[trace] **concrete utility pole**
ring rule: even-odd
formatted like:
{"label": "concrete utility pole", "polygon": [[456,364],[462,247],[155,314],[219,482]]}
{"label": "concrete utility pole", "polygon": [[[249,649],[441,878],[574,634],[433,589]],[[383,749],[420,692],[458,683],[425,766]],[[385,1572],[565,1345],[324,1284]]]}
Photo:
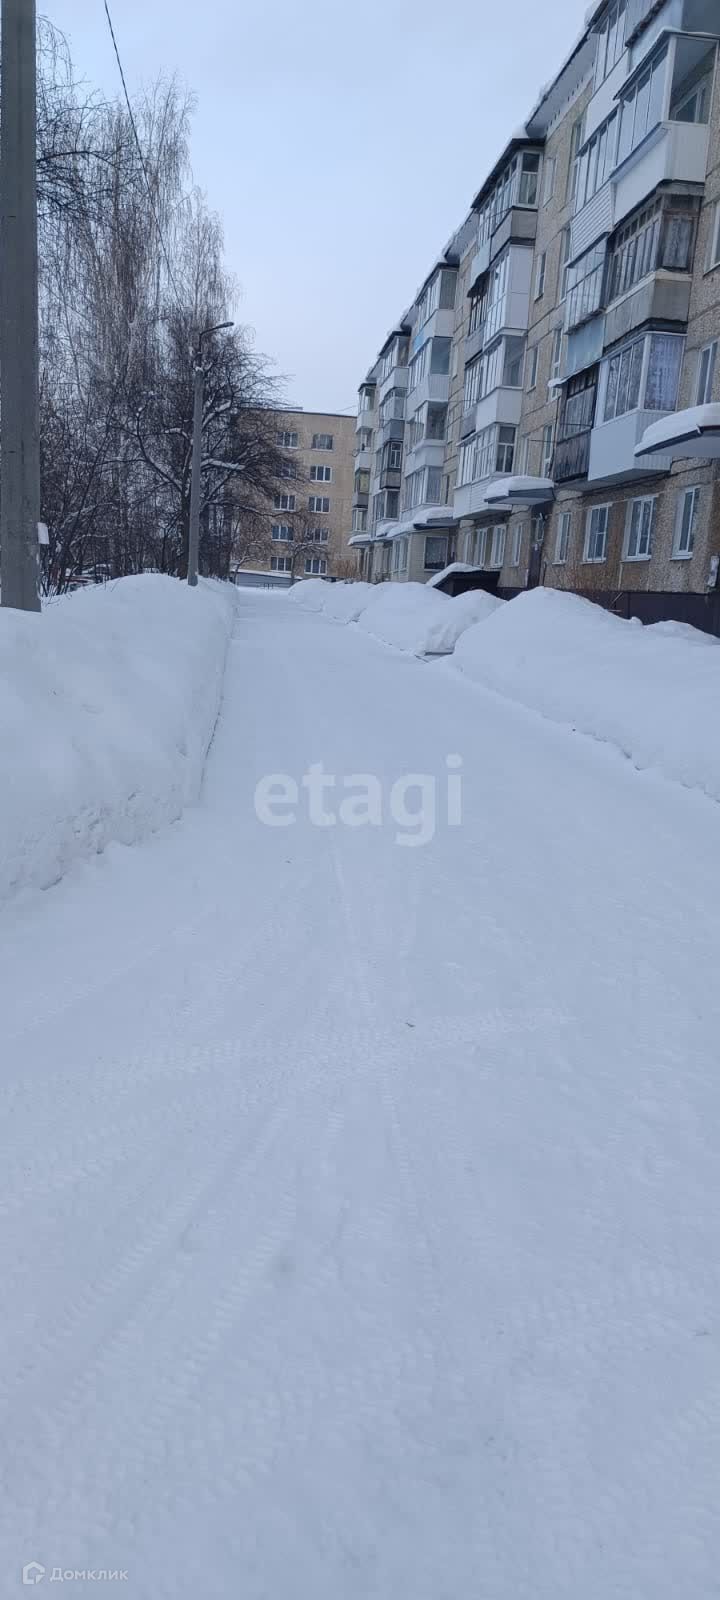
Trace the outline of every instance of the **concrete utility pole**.
{"label": "concrete utility pole", "polygon": [[192,449],[187,582],[191,586],[197,586],[198,581],[200,508],[202,465],[202,435],[204,392],[204,371],[202,361],[202,350],[203,340],[210,335],[234,327],[232,321],[207,328],[200,333],[194,359],[193,439]]}
{"label": "concrete utility pole", "polygon": [[0,395],[2,426],[0,517],[0,573],[2,605],[32,611],[40,611],[38,587],[38,526],[40,509],[37,192],[36,183],[36,0],[2,0],[1,18],[0,115]]}

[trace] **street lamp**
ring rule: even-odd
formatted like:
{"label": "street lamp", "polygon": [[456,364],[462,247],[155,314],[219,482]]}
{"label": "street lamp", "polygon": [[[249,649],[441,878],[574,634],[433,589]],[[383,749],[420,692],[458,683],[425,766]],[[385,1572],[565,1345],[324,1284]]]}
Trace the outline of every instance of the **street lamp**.
{"label": "street lamp", "polygon": [[199,531],[202,461],[202,434],[204,391],[204,371],[202,363],[202,348],[204,339],[215,333],[231,329],[234,325],[233,321],[205,328],[200,332],[193,356],[194,387],[193,426],[193,443],[192,452],[187,581],[189,586],[198,586]]}

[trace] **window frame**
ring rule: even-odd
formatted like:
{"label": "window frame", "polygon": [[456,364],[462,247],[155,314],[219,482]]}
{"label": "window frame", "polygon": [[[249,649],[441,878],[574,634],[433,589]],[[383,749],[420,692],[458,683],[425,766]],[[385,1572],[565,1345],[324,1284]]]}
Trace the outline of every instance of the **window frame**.
{"label": "window frame", "polygon": [[[448,534],[428,533],[424,539],[423,555],[424,571],[441,572],[447,566],[448,546]],[[428,560],[428,545],[434,543],[443,545],[443,554],[442,559],[436,562]]]}
{"label": "window frame", "polygon": [[[292,513],[296,511],[296,495],[284,492],[274,495],[273,510]],[[287,505],[282,503],[287,501]]]}
{"label": "window frame", "polygon": [[542,203],[544,205],[548,204],[553,197],[555,189],[557,170],[557,157],[550,155],[545,155],[543,166],[543,180]]}
{"label": "window frame", "polygon": [[525,524],[524,520],[516,523],[513,527],[509,565],[514,568],[518,568],[521,564],[522,550],[524,536]]}
{"label": "window frame", "polygon": [[[678,490],[673,533],[673,543],[671,559],[684,561],[693,559],[695,552],[695,536],[701,500],[701,485],[691,485]],[[685,505],[690,495],[694,498],[687,532],[688,540],[687,547],[683,549],[681,543],[685,513]]]}
{"label": "window frame", "polygon": [[[713,390],[719,340],[715,338],[702,346],[698,354],[698,368],[696,388],[696,405],[704,405],[711,403]],[[709,358],[703,375],[703,362],[705,357]]]}
{"label": "window frame", "polygon": [[330,498],[327,496],[320,496],[314,495],[309,497],[308,502],[308,510],[315,515],[327,515],[330,511]]}
{"label": "window frame", "polygon": [[705,272],[709,273],[717,269],[720,265],[720,198],[711,208],[712,220],[706,255]]}
{"label": "window frame", "polygon": [[[634,563],[652,560],[657,511],[658,495],[635,496],[627,502],[622,561]],[[640,523],[638,529],[633,529],[635,508],[640,508]],[[646,530],[644,523],[644,510],[645,506],[650,506],[649,522]],[[640,549],[640,545],[647,534],[647,549]],[[635,551],[631,550],[631,542],[634,537],[636,545]]]}
{"label": "window frame", "polygon": [[527,391],[530,392],[537,387],[539,358],[539,353],[540,341],[529,346],[527,351],[528,363],[528,378]]}
{"label": "window frame", "polygon": [[332,451],[334,448],[334,434],[329,434],[321,433],[319,434],[313,434],[311,448],[314,450],[323,450]]}
{"label": "window frame", "polygon": [[499,523],[492,526],[491,531],[490,551],[488,565],[493,570],[501,570],[504,564],[505,556],[507,523]]}
{"label": "window frame", "polygon": [[536,301],[544,297],[546,284],[547,266],[547,251],[543,250],[537,257],[536,261],[535,282],[534,299]]}
{"label": "window frame", "polygon": [[310,464],[309,481],[316,483],[331,483],[333,480],[333,468],[326,465]]}
{"label": "window frame", "polygon": [[327,557],[305,557],[304,570],[306,575],[327,576]]}
{"label": "window frame", "polygon": [[292,558],[288,556],[278,556],[272,555],[270,559],[270,571],[292,573]]}
{"label": "window frame", "polygon": [[[608,550],[610,519],[610,514],[613,502],[604,502],[586,509],[585,536],[583,554],[583,564],[601,565],[606,563]],[[605,513],[604,527],[602,531],[603,547],[601,555],[590,554],[590,539],[597,537],[592,528],[592,520],[597,513]]]}
{"label": "window frame", "polygon": [[552,564],[558,566],[566,565],[568,560],[570,537],[572,529],[572,512],[569,510],[559,511],[556,531],[555,550]]}
{"label": "window frame", "polygon": [[278,444],[281,448],[288,449],[299,449],[299,432],[292,430],[278,430]]}
{"label": "window frame", "polygon": [[290,524],[278,523],[280,524],[271,524],[271,541],[277,543],[290,543],[294,541],[294,527]]}

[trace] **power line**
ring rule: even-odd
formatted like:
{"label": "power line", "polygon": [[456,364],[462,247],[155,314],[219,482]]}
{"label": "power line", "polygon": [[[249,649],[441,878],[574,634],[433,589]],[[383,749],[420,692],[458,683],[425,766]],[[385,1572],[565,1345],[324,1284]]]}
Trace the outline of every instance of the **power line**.
{"label": "power line", "polygon": [[170,280],[178,305],[178,309],[182,311],[182,301],[173,272],[168,251],[156,207],[144,154],[140,140],[113,24],[109,8],[108,0],[103,0],[104,8],[119,72],[130,121],[147,189],[151,209]]}

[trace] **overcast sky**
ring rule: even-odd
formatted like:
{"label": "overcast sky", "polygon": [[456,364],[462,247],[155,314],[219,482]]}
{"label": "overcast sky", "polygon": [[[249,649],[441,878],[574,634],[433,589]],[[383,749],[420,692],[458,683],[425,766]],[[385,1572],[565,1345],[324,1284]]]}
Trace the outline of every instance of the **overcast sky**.
{"label": "overcast sky", "polygon": [[[288,398],[309,409],[353,410],[357,386],[390,325],[406,306],[510,134],[521,123],[580,30],[588,0],[492,0],[262,0],[110,0],[130,93],[161,73],[176,74],[198,97],[191,144],[194,174],[223,220],[228,264],[242,286],[237,318],[255,328],[256,343],[288,378]],[[78,73],[106,93],[120,88],[101,0],[41,0],[41,9],[67,34]]]}

